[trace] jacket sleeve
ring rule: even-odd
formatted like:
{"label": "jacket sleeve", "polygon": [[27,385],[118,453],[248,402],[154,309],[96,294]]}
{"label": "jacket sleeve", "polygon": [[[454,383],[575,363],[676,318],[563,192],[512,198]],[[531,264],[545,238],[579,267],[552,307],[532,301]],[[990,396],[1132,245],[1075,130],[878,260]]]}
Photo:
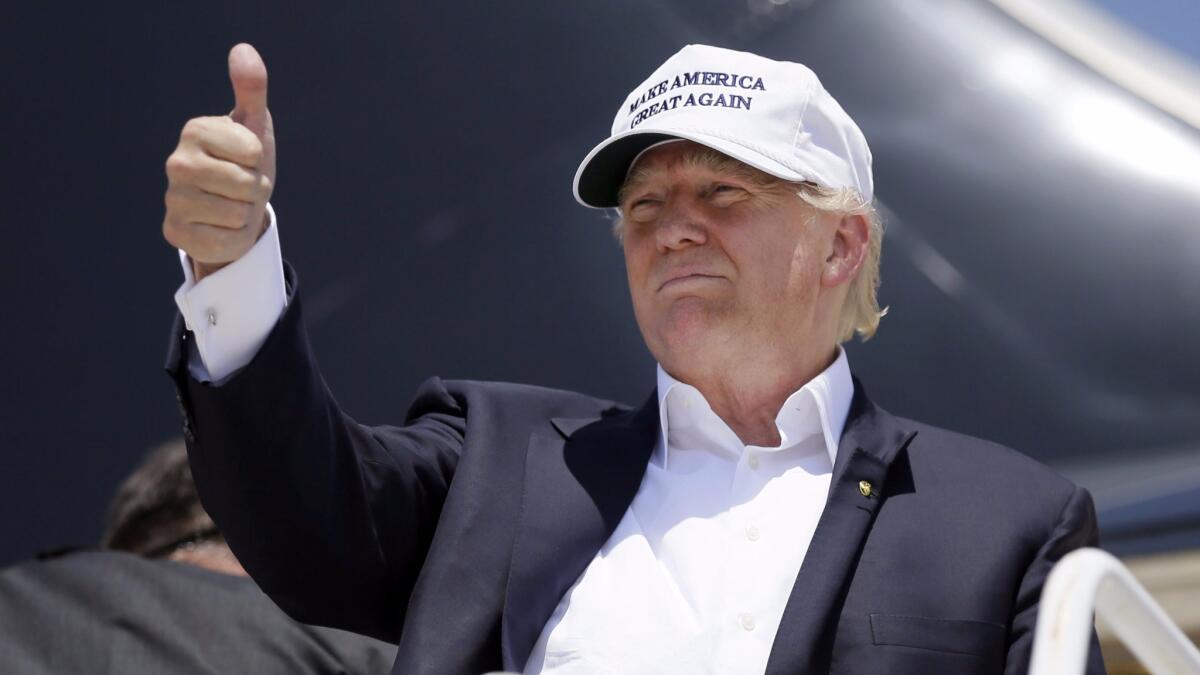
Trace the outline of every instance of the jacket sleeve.
{"label": "jacket sleeve", "polygon": [[[1048,538],[1039,550],[1025,573],[1019,588],[1010,630],[1005,675],[1026,675],[1030,666],[1034,634],[1041,593],[1051,569],[1066,554],[1078,548],[1098,546],[1098,526],[1092,498],[1085,489],[1076,487],[1064,506]],[[1087,671],[1087,675],[1105,675],[1105,670],[1097,637],[1093,629]]]}
{"label": "jacket sleeve", "polygon": [[397,642],[406,605],[427,552],[461,448],[465,425],[464,407],[435,378],[422,385],[402,427],[368,427],[357,423],[341,411],[320,375],[305,331],[294,272],[286,267],[293,298],[253,360],[218,387],[191,378],[185,363],[187,333],[178,318],[167,368],[176,384],[193,472],[202,501],[246,570],[272,599],[294,618],[302,622],[335,627]]}

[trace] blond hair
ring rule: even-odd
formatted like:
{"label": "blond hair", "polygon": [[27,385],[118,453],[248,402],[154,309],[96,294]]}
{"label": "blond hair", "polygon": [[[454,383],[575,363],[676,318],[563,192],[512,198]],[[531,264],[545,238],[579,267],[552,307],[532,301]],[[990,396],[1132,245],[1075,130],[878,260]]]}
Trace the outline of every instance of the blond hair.
{"label": "blond hair", "polygon": [[[761,185],[784,183],[795,189],[795,194],[808,205],[821,212],[841,216],[861,216],[867,221],[869,232],[867,255],[856,277],[851,281],[842,309],[837,330],[839,343],[851,340],[857,333],[864,342],[876,333],[881,318],[887,313],[887,308],[879,308],[877,293],[880,282],[880,265],[884,224],[881,216],[874,204],[863,200],[856,190],[848,187],[833,189],[810,182],[788,183],[708,147],[697,145],[683,157],[685,166],[694,166],[746,177]],[[635,167],[627,177],[618,194],[619,204],[627,188],[645,176],[645,168]],[[623,215],[618,207],[613,228],[614,235],[620,241],[623,237]]]}
{"label": "blond hair", "polygon": [[887,313],[887,309],[878,307],[877,293],[880,283],[880,263],[884,225],[881,215],[872,203],[864,202],[855,189],[846,187],[834,189],[810,183],[800,183],[796,194],[803,201],[819,211],[842,216],[862,216],[866,221],[869,229],[867,254],[857,275],[851,282],[839,317],[838,336],[840,342],[849,341],[857,333],[864,342],[876,333],[881,318]]}

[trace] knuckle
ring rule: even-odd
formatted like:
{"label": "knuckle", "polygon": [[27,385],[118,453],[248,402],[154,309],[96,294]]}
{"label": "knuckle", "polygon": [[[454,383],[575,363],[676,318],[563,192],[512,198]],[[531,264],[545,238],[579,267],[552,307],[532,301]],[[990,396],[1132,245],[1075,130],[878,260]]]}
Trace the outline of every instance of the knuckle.
{"label": "knuckle", "polygon": [[174,219],[166,218],[163,223],[162,231],[165,240],[174,247],[182,249],[185,248],[186,242],[183,230]]}
{"label": "knuckle", "polygon": [[189,141],[195,141],[204,135],[205,130],[208,126],[208,122],[205,118],[199,117],[190,119],[184,124],[181,134],[181,139]]}
{"label": "knuckle", "polygon": [[173,178],[180,177],[190,172],[190,162],[184,153],[176,151],[167,158],[165,165],[167,176]]}
{"label": "knuckle", "polygon": [[230,233],[244,227],[247,221],[247,211],[253,206],[240,201],[228,200],[223,204],[221,214],[222,218],[220,222],[228,227],[224,228]]}
{"label": "knuckle", "polygon": [[248,146],[246,150],[246,158],[252,166],[257,166],[262,160],[264,151],[262,142],[256,137],[253,136],[248,142]]}
{"label": "knuckle", "polygon": [[253,175],[243,170],[239,170],[232,178],[233,185],[236,189],[239,196],[251,195],[258,182]]}
{"label": "knuckle", "polygon": [[273,181],[269,176],[263,175],[259,175],[257,182],[257,187],[261,197],[264,201],[269,198],[273,191]]}

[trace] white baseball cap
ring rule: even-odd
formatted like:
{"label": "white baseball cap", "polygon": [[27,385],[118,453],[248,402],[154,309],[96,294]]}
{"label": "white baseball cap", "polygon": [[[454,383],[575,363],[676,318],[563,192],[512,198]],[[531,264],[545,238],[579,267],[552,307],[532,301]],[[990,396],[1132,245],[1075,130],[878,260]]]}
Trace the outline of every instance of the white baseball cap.
{"label": "white baseball cap", "polygon": [[809,181],[831,188],[853,187],[865,202],[873,200],[872,159],[864,134],[807,67],[798,63],[775,61],[754,54],[703,45],[688,45],[672,56],[629,95],[615,116],[611,136],[590,151],[578,168],[574,180],[574,196],[583,205],[596,208],[617,207],[616,195],[634,161],[647,149],[662,142],[683,139],[701,144],[786,181]]}

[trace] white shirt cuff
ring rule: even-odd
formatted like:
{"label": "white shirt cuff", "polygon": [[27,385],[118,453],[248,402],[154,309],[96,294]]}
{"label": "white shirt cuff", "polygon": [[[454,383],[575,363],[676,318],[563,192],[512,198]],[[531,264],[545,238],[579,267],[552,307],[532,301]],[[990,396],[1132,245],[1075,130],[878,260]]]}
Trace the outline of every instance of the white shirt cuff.
{"label": "white shirt cuff", "polygon": [[286,306],[287,301],[276,218],[269,203],[265,209],[269,217],[268,228],[251,249],[240,258],[196,282],[190,258],[180,249],[179,254],[185,280],[175,294],[175,301],[187,327],[195,336],[189,349],[188,368],[193,378],[202,381],[221,382],[250,362],[270,333]]}

